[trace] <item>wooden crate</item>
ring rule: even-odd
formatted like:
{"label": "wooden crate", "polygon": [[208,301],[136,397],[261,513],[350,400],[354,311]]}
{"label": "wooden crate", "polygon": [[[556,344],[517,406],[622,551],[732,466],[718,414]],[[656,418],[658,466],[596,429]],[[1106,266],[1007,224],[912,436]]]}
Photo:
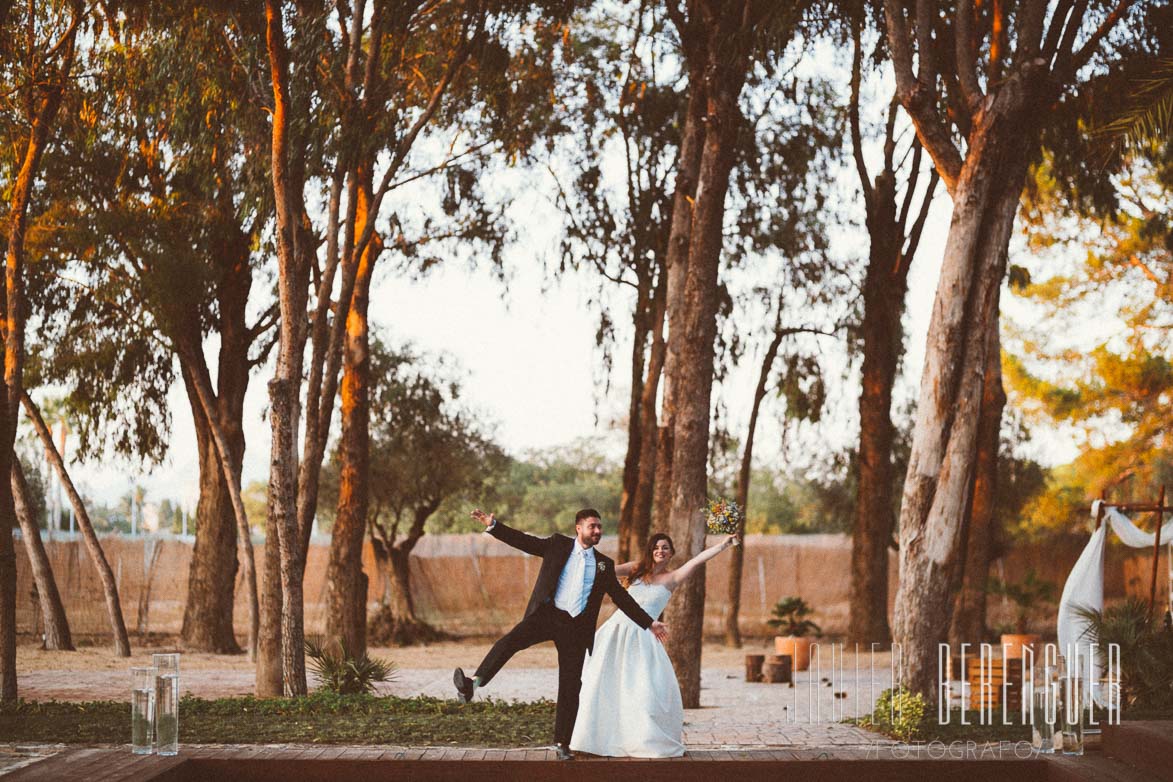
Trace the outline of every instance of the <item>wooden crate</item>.
{"label": "wooden crate", "polygon": [[1021,709],[1023,682],[1023,664],[1021,659],[1003,660],[1000,656],[987,661],[988,691],[982,691],[982,660],[977,657],[966,657],[966,680],[969,686],[968,710],[979,710],[986,708],[1001,710],[1004,683],[1009,683],[1006,692],[1006,707],[1008,711]]}

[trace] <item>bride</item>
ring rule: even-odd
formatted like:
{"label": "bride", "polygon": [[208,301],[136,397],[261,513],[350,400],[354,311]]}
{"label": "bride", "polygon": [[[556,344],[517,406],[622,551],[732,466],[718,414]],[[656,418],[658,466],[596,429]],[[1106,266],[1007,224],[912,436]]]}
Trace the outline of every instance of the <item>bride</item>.
{"label": "bride", "polygon": [[[570,745],[570,749],[603,756],[654,758],[682,756],[683,705],[674,670],[664,647],[650,634],[618,611],[597,630],[593,651],[584,665],[579,710]],[[676,587],[692,576],[700,565],[738,542],[735,535],[704,551],[674,571],[667,568],[675,552],[670,536],[659,532],[651,537],[640,561],[615,566],[615,575],[628,578],[628,592],[652,618],[660,616]]]}

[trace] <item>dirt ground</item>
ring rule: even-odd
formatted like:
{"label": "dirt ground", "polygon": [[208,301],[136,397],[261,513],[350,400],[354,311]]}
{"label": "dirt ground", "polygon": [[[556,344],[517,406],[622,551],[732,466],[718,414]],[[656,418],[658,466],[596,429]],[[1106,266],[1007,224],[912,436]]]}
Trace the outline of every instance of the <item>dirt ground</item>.
{"label": "dirt ground", "polygon": [[[128,696],[130,667],[150,664],[151,653],[180,651],[183,691],[205,698],[250,694],[253,690],[255,667],[244,655],[222,655],[184,652],[175,645],[175,639],[154,639],[150,644],[132,640],[132,657],[118,658],[109,646],[82,646],[75,652],[43,651],[29,639],[18,646],[17,666],[20,697],[32,700],[125,700]],[[456,665],[472,669],[487,652],[494,639],[481,638],[402,648],[371,648],[370,656],[391,660],[401,671],[401,686],[389,690],[395,692],[403,687],[423,692],[437,687],[444,692],[451,687],[449,673]],[[706,643],[703,652],[704,668],[730,673],[742,670],[746,653],[772,653],[764,639],[750,639],[743,649],[730,649],[718,643]],[[542,644],[517,654],[509,663],[510,670],[554,670],[558,665],[553,644]],[[849,670],[855,666],[855,656],[843,655],[842,665]],[[876,656],[876,667],[888,667],[888,655]],[[829,648],[823,660],[823,669],[831,669]],[[860,669],[869,668],[870,661],[861,655]],[[423,684],[437,677],[445,681],[428,687]],[[414,687],[408,684],[418,679],[421,683]]]}

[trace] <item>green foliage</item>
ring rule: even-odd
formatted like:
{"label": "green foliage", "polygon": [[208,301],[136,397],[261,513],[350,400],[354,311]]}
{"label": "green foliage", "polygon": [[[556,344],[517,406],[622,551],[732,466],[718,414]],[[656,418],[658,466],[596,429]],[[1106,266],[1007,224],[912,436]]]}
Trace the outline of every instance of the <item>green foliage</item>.
{"label": "green foliage", "polygon": [[923,738],[929,727],[928,707],[923,695],[901,687],[893,689],[885,689],[879,696],[872,714],[860,721],[864,726],[881,731],[885,734],[906,742]]}
{"label": "green foliage", "polygon": [[598,443],[592,439],[581,439],[565,446],[527,453],[523,458],[509,460],[507,470],[490,477],[479,493],[460,493],[444,503],[429,526],[431,531],[467,533],[474,530],[470,525],[468,514],[471,507],[481,507],[492,512],[512,526],[536,534],[567,533],[573,530],[574,514],[582,507],[595,507],[601,512],[604,532],[613,535],[617,528],[620,505],[622,467],[602,453]]}
{"label": "green foliage", "polygon": [[1078,641],[1097,644],[1102,655],[1110,644],[1118,644],[1120,649],[1120,668],[1122,704],[1126,710],[1168,712],[1173,709],[1173,631],[1164,624],[1161,612],[1151,617],[1147,600],[1131,598],[1125,602],[1099,611],[1081,606],[1074,609],[1077,615],[1089,622],[1087,637]]}
{"label": "green foliage", "polygon": [[[505,471],[508,458],[491,437],[491,429],[480,422],[481,414],[462,404],[460,383],[442,361],[418,354],[409,346],[393,350],[375,336],[370,345],[371,379],[370,447],[370,518],[368,526],[373,537],[390,546],[399,538],[416,539],[426,532],[428,522],[445,501],[454,496],[476,496],[487,483]],[[318,513],[327,526],[334,520],[338,500],[340,463],[337,450],[323,470]],[[462,513],[467,524],[468,507]]]}
{"label": "green foliage", "polygon": [[811,635],[821,637],[822,633],[821,628],[814,622],[806,618],[813,613],[813,609],[800,597],[785,597],[775,604],[772,611],[773,618],[767,621],[768,625],[774,628],[782,635],[800,637]]}
{"label": "green foliage", "polygon": [[[545,700],[523,703],[478,699],[468,704],[428,697],[404,698],[338,694],[319,691],[304,697],[263,699],[247,696],[207,700],[186,695],[180,701],[180,741],[185,744],[259,743],[386,744],[425,746],[448,744],[494,746],[534,746],[552,742],[554,703]],[[11,741],[90,744],[124,744],[127,739],[130,713],[129,702],[40,702],[19,700],[0,702],[0,735]]]}
{"label": "green foliage", "polygon": [[1028,622],[1031,611],[1042,609],[1054,604],[1056,597],[1056,585],[1052,582],[1040,579],[1034,568],[1029,568],[1022,581],[1013,583],[994,578],[988,582],[987,589],[989,593],[1007,598],[1016,605],[1016,616],[1015,633],[1028,633]]}
{"label": "green foliage", "polygon": [[1173,214],[1170,210],[1173,159],[1132,157],[1118,175],[1110,177],[1117,204],[1105,213],[1087,217],[1078,214],[1062,186],[1051,155],[1036,168],[1024,215],[1030,228],[1029,283],[1014,291],[1019,300],[1006,329],[1004,370],[1010,401],[1027,419],[1058,427],[1082,445],[1077,459],[1051,473],[1044,492],[1025,506],[1020,527],[1025,532],[1084,528],[1088,500],[1106,490],[1126,496],[1148,496],[1154,486],[1173,480],[1167,409],[1173,388]]}
{"label": "green foliage", "polygon": [[317,676],[320,682],[320,689],[340,695],[350,695],[374,692],[376,684],[393,681],[396,676],[396,666],[392,662],[370,658],[366,652],[356,658],[348,649],[344,641],[340,640],[335,644],[325,645],[306,638],[305,650],[309,672]]}

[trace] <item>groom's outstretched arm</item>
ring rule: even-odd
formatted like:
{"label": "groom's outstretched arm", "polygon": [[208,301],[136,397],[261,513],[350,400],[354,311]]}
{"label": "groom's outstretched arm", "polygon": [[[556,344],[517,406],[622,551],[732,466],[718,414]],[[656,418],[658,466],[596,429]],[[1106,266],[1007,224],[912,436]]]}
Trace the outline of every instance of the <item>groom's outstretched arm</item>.
{"label": "groom's outstretched arm", "polygon": [[536,556],[543,556],[549,543],[549,538],[539,538],[511,528],[496,520],[494,514],[486,514],[478,509],[473,511],[472,517],[486,526],[485,531],[499,540],[526,553]]}

